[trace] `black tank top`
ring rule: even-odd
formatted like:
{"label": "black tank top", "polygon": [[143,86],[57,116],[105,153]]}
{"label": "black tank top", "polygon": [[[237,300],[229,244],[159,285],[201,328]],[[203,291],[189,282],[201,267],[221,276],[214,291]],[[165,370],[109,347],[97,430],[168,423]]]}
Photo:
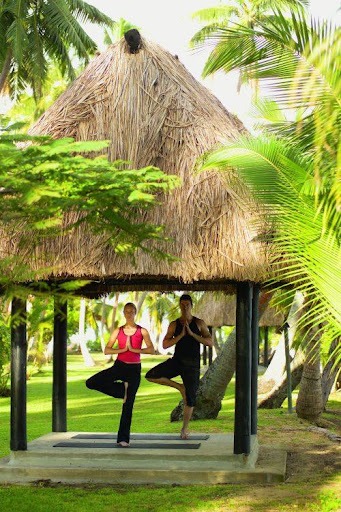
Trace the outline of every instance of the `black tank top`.
{"label": "black tank top", "polygon": [[[188,366],[196,367],[196,368],[200,367],[200,343],[191,336],[187,334],[184,335],[175,346],[174,358],[182,364]],[[189,325],[192,332],[196,334],[201,336],[201,333],[198,327],[196,322],[197,318],[193,317]],[[180,321],[180,319],[176,319],[176,326],[174,334],[174,337],[178,336],[181,333],[183,326]]]}

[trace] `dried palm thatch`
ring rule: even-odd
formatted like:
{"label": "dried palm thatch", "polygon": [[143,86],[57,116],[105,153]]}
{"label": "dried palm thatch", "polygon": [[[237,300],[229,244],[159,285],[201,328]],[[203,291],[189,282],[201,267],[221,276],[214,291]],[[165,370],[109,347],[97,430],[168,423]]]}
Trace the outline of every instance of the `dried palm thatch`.
{"label": "dried palm thatch", "polygon": [[[206,292],[195,306],[194,311],[195,316],[203,319],[206,324],[214,327],[229,326],[235,325],[236,321],[236,300],[235,296]],[[259,326],[281,326],[284,322],[284,314],[269,305],[259,319]]]}
{"label": "dried palm thatch", "polygon": [[160,198],[161,204],[146,214],[141,212],[142,220],[165,226],[165,234],[172,239],[163,249],[179,258],[176,262],[157,261],[148,254],[139,252],[134,265],[128,257],[119,256],[102,237],[93,235],[83,226],[66,235],[50,241],[43,242],[26,256],[34,270],[43,264],[54,268],[44,277],[61,278],[123,279],[138,278],[143,283],[152,283],[155,290],[160,280],[173,280],[183,283],[191,283],[202,280],[262,281],[267,271],[268,257],[263,246],[254,240],[257,235],[253,222],[254,211],[250,211],[248,199],[242,203],[217,172],[198,174],[194,172],[198,157],[222,141],[232,139],[245,130],[240,121],[228,112],[211,93],[194,79],[177,58],[154,43],[142,39],[142,48],[132,55],[123,38],[95,58],[82,73],[30,130],[30,134],[48,134],[56,138],[70,136],[78,140],[111,140],[108,155],[111,160],[122,159],[130,162],[136,168],[153,165],[168,173],[180,175],[183,184],[170,194]]}

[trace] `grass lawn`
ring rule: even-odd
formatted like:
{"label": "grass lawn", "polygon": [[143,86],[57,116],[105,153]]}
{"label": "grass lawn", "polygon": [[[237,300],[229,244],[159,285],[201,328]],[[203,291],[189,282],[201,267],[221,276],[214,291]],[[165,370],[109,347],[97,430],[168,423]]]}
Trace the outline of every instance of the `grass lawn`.
{"label": "grass lawn", "polygon": [[[324,429],[311,430],[311,425],[298,419],[295,414],[289,415],[284,408],[275,410],[259,410],[259,444],[282,446],[289,452],[286,483],[254,486],[246,485],[186,486],[177,487],[147,486],[134,487],[123,483],[119,486],[100,486],[96,485],[74,486],[49,485],[15,486],[0,486],[0,512],[38,512],[42,511],[75,512],[89,511],[108,512],[162,512],[204,512],[293,511],[336,512],[341,510],[340,444],[329,439],[326,432],[340,433],[341,419],[341,393],[335,393],[331,396],[320,424]],[[100,354],[94,356],[99,364],[96,368],[84,368],[81,356],[73,355],[68,356],[68,431],[80,431],[115,432],[118,425],[121,405],[118,401],[87,389],[84,384],[86,378],[101,369],[103,358]],[[180,429],[180,423],[169,423],[170,411],[177,405],[181,395],[169,388],[155,385],[142,378],[134,409],[132,432],[178,433]],[[43,367],[42,373],[33,375],[28,382],[28,439],[31,440],[51,431],[52,366]],[[212,433],[234,432],[234,383],[231,382],[227,389],[222,409],[216,420],[191,421],[191,431]],[[10,406],[9,398],[0,398],[0,458],[9,454]],[[143,360],[143,374],[161,359],[157,357],[146,356]]]}

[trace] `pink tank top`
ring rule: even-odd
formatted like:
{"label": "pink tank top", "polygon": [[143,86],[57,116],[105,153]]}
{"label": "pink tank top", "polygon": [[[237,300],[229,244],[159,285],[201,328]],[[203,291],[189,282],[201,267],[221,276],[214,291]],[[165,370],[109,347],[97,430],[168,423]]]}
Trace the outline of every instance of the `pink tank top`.
{"label": "pink tank top", "polygon": [[[140,357],[140,353],[134,353],[129,351],[121,353],[117,355],[117,359],[123,362],[128,363],[140,363],[141,358]],[[143,338],[141,330],[141,326],[138,325],[135,332],[131,337],[131,344],[132,348],[141,349],[142,345]],[[123,348],[126,346],[127,336],[124,332],[123,327],[119,327],[119,332],[117,337],[119,348]]]}

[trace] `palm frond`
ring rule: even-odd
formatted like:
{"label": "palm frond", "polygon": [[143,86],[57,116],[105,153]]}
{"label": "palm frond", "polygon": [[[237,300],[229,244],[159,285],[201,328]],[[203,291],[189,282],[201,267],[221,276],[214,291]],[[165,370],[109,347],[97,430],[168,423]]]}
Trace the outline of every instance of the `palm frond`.
{"label": "palm frond", "polygon": [[113,25],[114,21],[113,19],[102,12],[94,6],[82,0],[66,0],[71,13],[82,23],[89,22],[110,27]]}
{"label": "palm frond", "polygon": [[201,22],[218,22],[225,21],[234,16],[238,15],[238,10],[237,6],[233,6],[224,4],[213,7],[200,9],[192,14],[192,18],[197,20]]}
{"label": "palm frond", "polygon": [[313,326],[324,322],[330,341],[335,333],[341,334],[341,251],[333,231],[333,226],[325,227],[323,221],[323,215],[316,207],[313,182],[314,162],[312,156],[303,154],[284,141],[269,137],[247,138],[243,137],[236,143],[228,145],[208,155],[202,167],[206,170],[216,168],[232,173],[236,172],[249,189],[265,217],[271,221],[274,228],[270,241],[273,253],[273,275],[269,281],[277,286],[280,281],[287,283],[299,290],[315,304],[314,308],[310,308],[309,321]]}

